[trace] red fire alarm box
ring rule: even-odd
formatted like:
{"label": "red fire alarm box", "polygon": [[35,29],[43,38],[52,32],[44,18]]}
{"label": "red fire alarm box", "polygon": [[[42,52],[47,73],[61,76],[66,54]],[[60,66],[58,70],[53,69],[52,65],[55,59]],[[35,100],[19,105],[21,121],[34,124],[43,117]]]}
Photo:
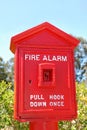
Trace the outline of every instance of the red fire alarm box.
{"label": "red fire alarm box", "polygon": [[15,107],[14,113],[15,119],[22,121],[30,121],[43,120],[47,121],[68,120],[76,118],[77,114],[76,95],[75,85],[74,66],[74,48],[78,45],[79,41],[75,38],[59,29],[49,23],[46,22],[28,30],[17,35],[12,37],[11,42],[10,48],[11,50],[15,55],[15,105],[14,109]]}

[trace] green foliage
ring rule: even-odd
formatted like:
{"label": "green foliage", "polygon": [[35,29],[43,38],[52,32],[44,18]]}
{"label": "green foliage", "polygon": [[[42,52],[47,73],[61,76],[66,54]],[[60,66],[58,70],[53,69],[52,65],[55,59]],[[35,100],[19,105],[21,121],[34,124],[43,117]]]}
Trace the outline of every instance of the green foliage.
{"label": "green foliage", "polygon": [[6,125],[11,125],[11,123],[12,121],[11,122],[13,107],[13,91],[9,88],[11,88],[11,84],[9,84],[11,83],[7,84],[3,81],[4,82],[0,83],[0,128],[4,127]]}
{"label": "green foliage", "polygon": [[[6,82],[2,81],[0,84],[0,130],[1,128],[5,128],[9,126],[10,126],[14,128],[14,130],[29,130],[29,124],[27,123],[21,123],[15,120],[14,121],[13,112],[13,99],[14,93],[12,89],[12,84],[10,83],[7,84]],[[87,88],[86,88],[84,83],[80,84],[77,83],[77,95],[78,111],[78,118],[76,120],[68,121],[63,121],[59,122],[59,130],[87,130]]]}
{"label": "green foliage", "polygon": [[14,78],[14,58],[12,58],[8,61],[5,63],[3,59],[3,58],[0,57],[0,82],[3,80],[7,82],[11,82],[13,86],[13,84],[14,80],[13,82]]}
{"label": "green foliage", "polygon": [[5,71],[5,64],[2,58],[0,56],[0,81],[5,80],[6,82],[7,75]]}
{"label": "green foliage", "polygon": [[14,121],[13,114],[13,99],[14,93],[12,89],[10,88],[12,88],[12,84],[10,83],[7,84],[6,82],[2,81],[0,84],[0,129],[3,128],[4,128],[8,126],[12,126],[14,129],[15,130],[23,130],[21,129],[26,130],[28,129],[28,124],[26,123],[21,123],[15,120]]}
{"label": "green foliage", "polygon": [[5,63],[5,73],[8,75],[6,79],[7,82],[11,82],[13,86],[14,78],[14,58],[11,58],[10,60]]}
{"label": "green foliage", "polygon": [[76,120],[73,120],[69,122],[70,121],[65,121],[59,122],[59,126],[60,130],[67,130],[65,129],[70,130],[87,130],[87,86],[86,88],[84,83],[79,84],[79,83],[76,84],[77,92],[77,99],[78,109],[77,113],[78,111],[78,116]]}
{"label": "green foliage", "polygon": [[78,108],[78,119],[76,121],[78,129],[79,128],[81,128],[81,130],[84,130],[82,129],[87,130],[87,87],[85,87],[85,84],[77,84],[77,94]]}

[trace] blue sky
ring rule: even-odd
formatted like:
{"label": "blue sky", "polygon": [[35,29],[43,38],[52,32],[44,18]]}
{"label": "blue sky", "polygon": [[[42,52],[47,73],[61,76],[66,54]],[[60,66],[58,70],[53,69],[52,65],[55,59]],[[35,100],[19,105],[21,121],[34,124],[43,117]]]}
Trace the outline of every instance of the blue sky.
{"label": "blue sky", "polygon": [[14,56],[9,49],[10,44],[10,40],[12,36],[26,30],[39,24],[46,21],[50,22],[50,23],[66,32],[71,34],[75,36],[81,36],[87,40],[87,0],[0,0],[0,57],[2,57],[4,61],[6,61],[10,59],[10,58]]}

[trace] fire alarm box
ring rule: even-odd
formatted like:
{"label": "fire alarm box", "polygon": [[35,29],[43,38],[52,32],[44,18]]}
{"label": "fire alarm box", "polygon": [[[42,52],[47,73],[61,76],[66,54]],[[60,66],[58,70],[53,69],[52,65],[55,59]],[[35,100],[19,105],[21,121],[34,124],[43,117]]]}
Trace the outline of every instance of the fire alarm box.
{"label": "fire alarm box", "polygon": [[11,50],[15,55],[15,96],[14,115],[15,119],[22,121],[28,121],[45,120],[47,121],[68,120],[76,118],[77,114],[76,93],[75,85],[74,62],[74,50],[77,45],[78,45],[79,41],[75,38],[61,30],[57,28],[49,23],[46,22],[28,30],[17,35],[12,37],[11,42],[10,48]]}

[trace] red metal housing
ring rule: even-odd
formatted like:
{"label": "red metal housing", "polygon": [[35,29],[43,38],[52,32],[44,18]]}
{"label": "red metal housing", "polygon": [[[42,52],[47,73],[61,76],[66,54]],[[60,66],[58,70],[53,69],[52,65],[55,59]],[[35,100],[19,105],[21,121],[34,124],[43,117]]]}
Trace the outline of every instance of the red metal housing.
{"label": "red metal housing", "polygon": [[68,120],[76,118],[77,114],[76,93],[75,86],[74,65],[74,48],[78,45],[79,41],[75,38],[59,29],[49,23],[46,22],[19,34],[13,37],[12,36],[10,48],[11,50],[15,55],[15,108],[15,115],[14,113],[15,119],[22,121],[34,121],[38,120],[47,121]]}

